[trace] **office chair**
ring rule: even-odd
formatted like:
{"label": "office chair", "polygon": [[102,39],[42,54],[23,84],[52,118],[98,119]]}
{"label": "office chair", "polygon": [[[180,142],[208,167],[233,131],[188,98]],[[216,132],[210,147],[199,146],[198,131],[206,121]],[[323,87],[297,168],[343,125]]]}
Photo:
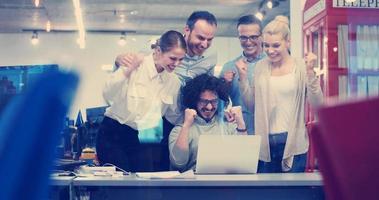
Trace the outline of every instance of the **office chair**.
{"label": "office chair", "polygon": [[362,101],[358,101],[323,107],[318,110],[319,118],[319,123],[312,131],[311,136],[315,144],[316,155],[318,158],[320,170],[322,174],[324,182],[326,197],[330,200],[338,200],[342,199],[347,200],[366,199],[364,200],[378,199],[379,177],[379,126],[379,98],[375,98]]}
{"label": "office chair", "polygon": [[72,73],[65,73],[57,71],[53,71],[42,75],[26,90],[24,94],[12,99],[12,101],[5,109],[0,119],[0,199],[47,199],[47,195],[50,171],[54,157],[54,150],[56,146],[59,134],[63,127],[64,123],[64,118],[73,99],[78,83],[78,76]]}

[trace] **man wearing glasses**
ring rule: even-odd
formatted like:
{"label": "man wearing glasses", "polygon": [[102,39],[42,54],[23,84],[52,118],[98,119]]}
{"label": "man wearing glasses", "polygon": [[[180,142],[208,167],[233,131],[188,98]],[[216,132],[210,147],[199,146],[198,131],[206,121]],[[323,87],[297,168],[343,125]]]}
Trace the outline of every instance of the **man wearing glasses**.
{"label": "man wearing glasses", "polygon": [[254,67],[257,62],[265,56],[262,50],[262,41],[261,32],[262,28],[261,21],[252,15],[246,15],[241,17],[238,21],[237,28],[239,36],[240,43],[243,50],[242,54],[236,58],[226,63],[223,67],[221,71],[220,76],[224,78],[230,89],[230,95],[233,106],[242,106],[243,117],[245,120],[248,134],[254,134],[254,113],[249,112],[246,106],[242,101],[238,83],[239,77],[237,66],[239,66],[247,68],[248,79],[250,83],[253,78]]}
{"label": "man wearing glasses", "polygon": [[184,109],[184,122],[181,124],[174,127],[169,136],[169,147],[171,166],[176,170],[184,171],[191,169],[195,169],[196,163],[198,143],[200,135],[205,134],[223,134],[228,135],[243,134],[247,134],[245,123],[242,116],[241,106],[233,107],[227,112],[233,117],[235,121],[231,122],[224,121],[224,115],[222,112],[227,106],[229,102],[229,98],[225,82],[218,78],[207,74],[197,76],[193,79],[188,81],[182,90],[182,104]]}

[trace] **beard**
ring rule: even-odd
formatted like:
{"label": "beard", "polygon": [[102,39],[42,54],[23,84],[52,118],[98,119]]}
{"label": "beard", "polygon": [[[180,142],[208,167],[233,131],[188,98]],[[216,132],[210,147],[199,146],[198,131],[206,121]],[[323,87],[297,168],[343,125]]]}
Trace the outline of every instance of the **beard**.
{"label": "beard", "polygon": [[[200,116],[202,118],[208,123],[209,122],[213,119],[216,114],[215,110],[217,109],[215,108],[209,109],[203,108],[202,110],[201,108]],[[204,116],[203,113],[207,113],[206,112],[210,114],[211,115],[208,115]]]}
{"label": "beard", "polygon": [[197,47],[201,45],[200,44],[196,44],[192,42],[191,35],[192,37],[192,31],[188,36],[187,46],[188,48],[187,47],[188,51],[187,54],[191,56],[196,56],[194,55],[201,56],[203,54],[206,49],[201,49]]}

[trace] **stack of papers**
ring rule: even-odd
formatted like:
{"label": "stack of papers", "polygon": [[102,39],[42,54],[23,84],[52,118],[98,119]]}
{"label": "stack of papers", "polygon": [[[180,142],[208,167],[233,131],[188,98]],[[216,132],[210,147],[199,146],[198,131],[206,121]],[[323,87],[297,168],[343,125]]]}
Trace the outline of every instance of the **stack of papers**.
{"label": "stack of papers", "polygon": [[188,170],[188,171],[181,173],[178,171],[171,171],[153,172],[138,172],[137,171],[136,176],[140,178],[151,179],[191,179],[195,178],[194,172],[192,170]]}

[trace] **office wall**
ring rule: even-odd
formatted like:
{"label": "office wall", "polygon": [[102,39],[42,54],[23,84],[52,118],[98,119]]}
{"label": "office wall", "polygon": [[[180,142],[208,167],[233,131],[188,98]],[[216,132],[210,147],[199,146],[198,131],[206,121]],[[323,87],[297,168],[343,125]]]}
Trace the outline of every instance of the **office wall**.
{"label": "office wall", "polygon": [[[107,76],[107,72],[101,69],[102,65],[107,64],[112,65],[117,54],[130,51],[149,51],[149,40],[157,36],[146,35],[133,35],[127,36],[127,44],[122,47],[117,44],[120,34],[88,34],[86,40],[86,49],[80,49],[76,43],[77,33],[39,33],[39,44],[35,46],[30,44],[31,33],[18,33],[16,34],[0,34],[0,66],[41,64],[56,63],[65,69],[70,70],[75,70],[80,74],[81,80],[77,95],[71,110],[70,118],[74,118],[80,108],[84,113],[85,108],[101,106],[105,105],[101,94],[102,88]],[[214,41],[210,51],[217,52],[218,56],[218,64],[220,66],[230,59],[237,56],[241,51],[238,40],[235,38],[217,37]]]}

